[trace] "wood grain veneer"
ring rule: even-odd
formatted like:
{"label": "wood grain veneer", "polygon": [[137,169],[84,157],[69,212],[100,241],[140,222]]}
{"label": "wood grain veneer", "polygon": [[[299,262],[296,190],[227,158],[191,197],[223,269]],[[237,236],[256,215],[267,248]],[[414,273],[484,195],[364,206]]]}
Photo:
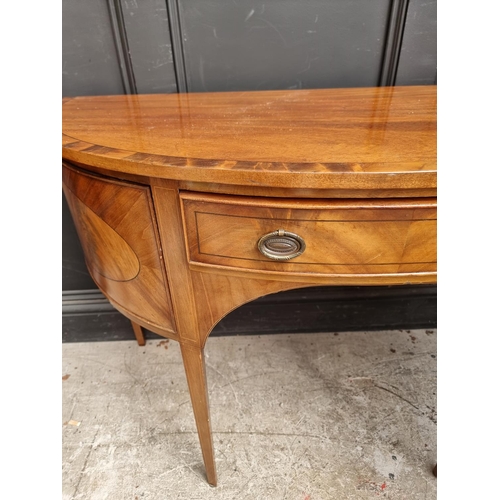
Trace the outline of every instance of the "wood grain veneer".
{"label": "wood grain veneer", "polygon": [[[267,271],[286,273],[293,278],[295,274],[307,275],[320,274],[334,279],[336,275],[390,274],[399,275],[402,283],[408,279],[408,273],[436,273],[436,203],[434,199],[422,200],[338,201],[320,200],[310,201],[200,195],[181,192],[189,261],[194,264],[198,263],[259,271],[265,280]],[[301,236],[306,243],[305,253],[288,262],[273,261],[261,254],[256,245],[261,236],[281,228]]]}
{"label": "wood grain veneer", "polygon": [[[203,348],[214,325],[232,309],[266,294],[319,284],[362,285],[436,283],[436,90],[435,86],[160,95],[78,97],[63,101],[63,186],[92,277],[114,305],[131,320],[139,343],[144,341],[141,326],[179,341],[209,484],[217,484],[211,432]],[[287,262],[276,262],[261,254],[256,245],[261,236],[280,229],[297,234],[307,243],[304,253]]]}
{"label": "wood grain veneer", "polygon": [[147,187],[130,184],[119,181],[98,178],[65,165],[63,169],[63,188],[82,246],[89,271],[95,282],[112,303],[123,312],[128,313],[146,325],[167,332],[175,331],[169,292],[158,244],[157,230],[150,194]]}
{"label": "wood grain veneer", "polygon": [[175,180],[258,186],[317,189],[436,189],[436,89],[431,86],[416,87],[398,87],[218,93],[131,96],[76,97],[63,104],[63,141],[65,158],[91,166],[108,168],[120,172]]}

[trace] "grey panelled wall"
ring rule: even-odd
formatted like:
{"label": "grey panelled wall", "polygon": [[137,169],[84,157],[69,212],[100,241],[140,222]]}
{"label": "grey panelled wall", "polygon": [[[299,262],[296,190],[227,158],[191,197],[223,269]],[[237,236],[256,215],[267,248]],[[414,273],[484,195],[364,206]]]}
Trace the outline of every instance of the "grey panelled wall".
{"label": "grey panelled wall", "polygon": [[106,0],[88,0],[84,2],[77,0],[62,0],[62,49],[62,78],[63,96],[109,94],[119,94],[124,92],[122,81],[119,61],[117,57],[111,21]]}
{"label": "grey panelled wall", "polygon": [[437,34],[437,0],[414,0],[409,3],[406,19],[406,25],[396,79],[396,85],[425,85],[437,83],[437,56],[436,52]]}
{"label": "grey panelled wall", "polygon": [[167,8],[165,0],[124,0],[122,9],[130,56],[137,93],[172,93],[177,92],[177,87],[173,63]]}
{"label": "grey panelled wall", "polygon": [[[62,76],[63,96],[135,93],[158,93],[366,86],[432,84],[436,82],[436,0],[264,0],[260,2],[244,0],[62,0]],[[96,287],[87,272],[82,253],[66,203],[63,201],[63,291],[73,291],[72,299]]]}
{"label": "grey panelled wall", "polygon": [[237,2],[214,0],[183,0],[180,4],[184,53],[188,90],[193,92],[216,91],[286,89],[375,86],[378,82],[383,56],[390,0],[345,0],[339,1],[319,0],[307,2],[300,0],[278,0],[263,2],[245,0]]}
{"label": "grey panelled wall", "polygon": [[171,46],[171,40],[166,0],[62,0],[62,24],[63,96],[135,93],[164,93],[177,92],[177,88]]}

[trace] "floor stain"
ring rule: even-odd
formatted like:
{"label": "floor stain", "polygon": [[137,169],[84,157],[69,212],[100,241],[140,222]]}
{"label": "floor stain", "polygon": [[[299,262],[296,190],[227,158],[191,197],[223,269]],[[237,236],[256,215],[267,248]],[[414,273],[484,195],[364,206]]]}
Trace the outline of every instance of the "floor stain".
{"label": "floor stain", "polygon": [[163,340],[159,342],[156,346],[157,347],[165,346],[163,347],[166,349],[168,349],[168,345],[169,341],[167,338],[167,340]]}
{"label": "floor stain", "polygon": [[70,374],[65,374],[67,375],[62,376],[62,380],[64,381],[68,379],[70,376]]}
{"label": "floor stain", "polygon": [[370,377],[354,377],[347,380],[351,383],[354,384],[359,387],[369,387],[374,386],[374,380]]}
{"label": "floor stain", "polygon": [[384,491],[387,487],[386,481],[380,485],[373,481],[364,481],[360,483],[356,486],[357,491],[358,490],[367,491],[371,491],[377,493],[377,495],[380,493],[384,492]]}

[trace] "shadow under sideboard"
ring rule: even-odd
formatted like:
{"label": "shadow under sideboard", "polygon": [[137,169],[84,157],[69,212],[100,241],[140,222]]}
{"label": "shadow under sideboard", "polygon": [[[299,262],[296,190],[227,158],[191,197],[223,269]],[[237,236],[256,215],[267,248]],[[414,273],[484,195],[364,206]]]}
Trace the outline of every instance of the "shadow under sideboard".
{"label": "shadow under sideboard", "polygon": [[[402,285],[372,287],[350,286],[335,286],[316,287],[287,291],[262,297],[238,308],[230,313],[216,325],[211,336],[276,334],[281,333],[304,333],[432,328],[437,328],[437,285]],[[89,342],[119,340],[135,340],[130,321],[113,307],[99,290],[63,291],[62,342]],[[145,330],[146,339],[164,339],[158,335]]]}

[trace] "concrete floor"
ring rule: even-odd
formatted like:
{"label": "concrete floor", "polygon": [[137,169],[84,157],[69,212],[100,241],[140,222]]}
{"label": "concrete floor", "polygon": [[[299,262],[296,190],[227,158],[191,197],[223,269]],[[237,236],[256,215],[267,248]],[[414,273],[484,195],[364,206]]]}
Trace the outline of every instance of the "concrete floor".
{"label": "concrete floor", "polygon": [[63,344],[63,500],[232,499],[272,500],[369,499],[430,500],[436,498],[436,480],[431,472],[436,459],[436,330],[368,332],[229,337],[209,338],[206,349],[208,383],[219,486],[214,488],[207,485],[178,344],[173,341],[148,341],[144,348],[130,341],[71,344]]}

